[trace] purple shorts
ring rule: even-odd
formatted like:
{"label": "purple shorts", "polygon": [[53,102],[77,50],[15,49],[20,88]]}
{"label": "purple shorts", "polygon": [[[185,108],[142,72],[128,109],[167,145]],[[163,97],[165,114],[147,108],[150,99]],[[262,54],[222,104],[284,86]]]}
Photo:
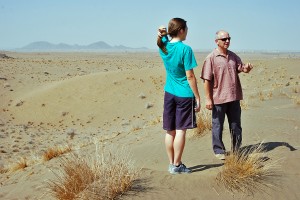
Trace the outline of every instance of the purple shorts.
{"label": "purple shorts", "polygon": [[196,117],[194,108],[196,103],[195,102],[195,98],[193,97],[178,97],[171,94],[167,92],[165,92],[164,101],[163,122],[163,129],[168,131],[177,130],[193,129],[193,128],[197,127],[196,122]]}

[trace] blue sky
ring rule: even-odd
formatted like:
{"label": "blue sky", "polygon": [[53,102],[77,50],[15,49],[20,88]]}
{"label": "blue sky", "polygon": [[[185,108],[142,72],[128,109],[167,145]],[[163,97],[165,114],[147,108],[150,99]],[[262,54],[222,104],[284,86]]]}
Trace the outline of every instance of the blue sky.
{"label": "blue sky", "polygon": [[152,0],[145,1],[139,0],[0,0],[0,49],[19,48],[36,41],[46,41],[57,44],[61,43],[85,45],[95,42],[103,41],[111,45],[123,45],[131,47],[144,47],[156,49],[156,37],[157,27],[162,24],[167,25],[169,20],[174,17],[181,17],[187,21],[189,30],[186,43],[196,50],[209,50],[215,48],[214,35],[217,30],[224,29],[228,31],[232,37],[231,50],[257,50],[300,51],[300,0],[290,0],[283,1],[275,0],[253,0],[249,1],[239,0],[222,1],[218,0],[211,1],[207,0],[162,1]]}

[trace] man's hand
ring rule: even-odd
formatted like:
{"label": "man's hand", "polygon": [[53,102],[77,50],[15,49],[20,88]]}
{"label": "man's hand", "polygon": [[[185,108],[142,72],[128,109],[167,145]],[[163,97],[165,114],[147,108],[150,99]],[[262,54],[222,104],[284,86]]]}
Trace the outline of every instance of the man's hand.
{"label": "man's hand", "polygon": [[213,102],[210,98],[206,98],[206,107],[208,110],[212,110],[213,106]]}
{"label": "man's hand", "polygon": [[252,64],[250,63],[248,63],[244,65],[243,68],[243,72],[245,73],[249,73],[253,68]]}

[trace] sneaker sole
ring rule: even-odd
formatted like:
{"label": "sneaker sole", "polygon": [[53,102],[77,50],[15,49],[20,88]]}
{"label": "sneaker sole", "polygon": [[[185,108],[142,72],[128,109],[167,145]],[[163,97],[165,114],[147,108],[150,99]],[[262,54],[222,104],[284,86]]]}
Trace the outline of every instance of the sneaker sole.
{"label": "sneaker sole", "polygon": [[193,172],[171,172],[170,170],[170,174],[176,175],[177,174],[189,174]]}

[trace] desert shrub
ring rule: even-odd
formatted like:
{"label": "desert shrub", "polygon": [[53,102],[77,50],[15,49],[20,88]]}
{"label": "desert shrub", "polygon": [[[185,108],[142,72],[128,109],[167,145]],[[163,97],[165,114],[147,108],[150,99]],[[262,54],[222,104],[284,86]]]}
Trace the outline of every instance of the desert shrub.
{"label": "desert shrub", "polygon": [[266,157],[264,149],[262,145],[260,145],[255,147],[255,146],[249,149],[245,149],[236,151],[227,155],[225,161],[224,165],[222,169],[218,174],[216,179],[218,184],[223,186],[229,191],[233,193],[238,192],[245,194],[252,194],[252,195],[256,192],[264,192],[266,188],[276,186],[276,182],[281,175],[279,167],[278,161],[272,161]]}
{"label": "desert shrub", "polygon": [[120,150],[116,151],[110,150],[104,150],[100,152],[98,147],[96,148],[95,155],[81,157],[79,154],[73,154],[70,159],[62,158],[61,162],[62,170],[60,175],[56,174],[57,179],[48,183],[48,187],[52,195],[58,199],[64,200],[81,199],[114,199],[119,196],[130,190],[134,182],[138,176],[139,170],[135,169],[132,162],[129,157],[127,150]]}
{"label": "desert shrub", "polygon": [[67,153],[71,151],[71,147],[70,146],[66,146],[64,147],[56,147],[50,148],[45,151],[43,155],[43,159],[44,161],[48,161],[63,154]]}
{"label": "desert shrub", "polygon": [[300,105],[300,97],[298,96],[292,96],[291,98],[294,104],[296,105]]}
{"label": "desert shrub", "polygon": [[249,108],[248,100],[241,100],[240,103],[241,109],[244,110],[248,110]]}
{"label": "desert shrub", "polygon": [[11,166],[9,171],[14,172],[25,168],[28,167],[28,164],[26,159],[22,157],[21,159]]}
{"label": "desert shrub", "polygon": [[197,126],[193,131],[195,136],[201,136],[201,137],[207,134],[211,129],[212,131],[212,111],[205,109],[201,109],[201,111],[197,113],[196,117],[197,119]]}
{"label": "desert shrub", "polygon": [[64,200],[68,200],[75,199],[78,194],[79,193],[84,190],[85,190],[88,185],[94,182],[97,177],[87,163],[83,160],[74,155],[73,155],[72,159],[68,160],[69,159],[61,159],[60,162],[63,172],[63,176],[59,176],[59,175],[56,176],[58,180],[56,181],[52,181],[48,184],[52,192],[53,196],[57,198],[58,199]]}

